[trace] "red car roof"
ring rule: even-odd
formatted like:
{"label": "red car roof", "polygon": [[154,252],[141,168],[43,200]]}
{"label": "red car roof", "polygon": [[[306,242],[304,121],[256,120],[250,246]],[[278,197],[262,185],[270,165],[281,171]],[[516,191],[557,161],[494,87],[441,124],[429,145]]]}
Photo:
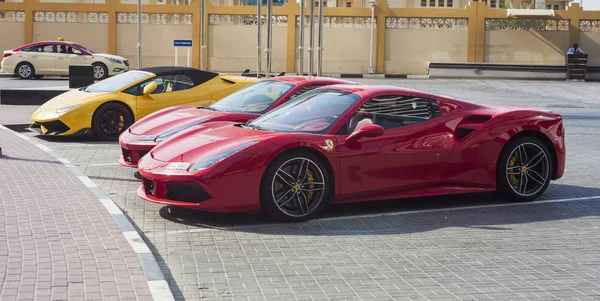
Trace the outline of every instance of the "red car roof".
{"label": "red car roof", "polygon": [[57,43],[62,44],[73,45],[76,43],[67,41],[50,40],[46,40],[48,41],[39,41],[27,44],[14,49],[12,50],[16,51],[29,47],[41,44],[52,43]]}
{"label": "red car roof", "polygon": [[345,80],[334,78],[323,77],[307,76],[279,76],[268,79],[274,80],[292,83],[295,84],[308,84],[312,83],[319,84],[317,83],[326,84],[331,84],[329,85],[338,84],[354,84],[353,82]]}

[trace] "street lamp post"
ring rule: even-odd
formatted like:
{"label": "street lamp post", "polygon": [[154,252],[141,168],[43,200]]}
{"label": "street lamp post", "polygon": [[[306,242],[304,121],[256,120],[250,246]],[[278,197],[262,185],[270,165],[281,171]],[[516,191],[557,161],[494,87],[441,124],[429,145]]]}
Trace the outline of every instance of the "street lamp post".
{"label": "street lamp post", "polygon": [[318,32],[318,46],[317,67],[317,76],[321,76],[322,74],[322,63],[323,41],[323,12],[324,0],[319,0],[319,11]]}
{"label": "street lamp post", "polygon": [[272,16],[273,4],[273,0],[267,0],[267,6],[268,4],[267,13],[267,38],[266,57],[267,63],[266,77],[269,78],[270,76],[272,66],[271,63],[272,55],[271,57],[272,39]]}
{"label": "street lamp post", "polygon": [[298,73],[303,76],[304,58],[304,31],[305,25],[304,27],[305,16],[304,12],[305,4],[305,0],[300,0],[300,37],[298,51],[299,64],[298,69]]}
{"label": "street lamp post", "polygon": [[[200,47],[201,53],[201,58],[202,70],[207,70],[206,48],[206,28],[205,24],[206,1],[208,0],[201,0],[201,23],[201,43]],[[188,58],[189,60],[189,56],[188,54]]]}
{"label": "street lamp post", "polygon": [[137,43],[138,63],[138,69],[142,68],[142,0],[138,0],[137,11]]}
{"label": "street lamp post", "polygon": [[258,32],[257,51],[257,78],[259,78],[262,67],[262,53],[261,48],[262,32],[262,28],[261,24],[262,22],[261,18],[262,14],[261,8],[262,10],[262,0],[257,0],[257,28]]}
{"label": "street lamp post", "polygon": [[370,0],[369,2],[371,5],[371,22],[370,43],[369,64],[368,73],[371,74],[373,73],[373,53],[374,27],[375,7],[377,0]]}
{"label": "street lamp post", "polygon": [[315,6],[315,1],[317,0],[309,0],[307,1],[311,1],[310,7],[309,34],[309,50],[308,48],[309,56],[309,76],[313,76],[314,74],[314,22],[315,13],[314,15]]}

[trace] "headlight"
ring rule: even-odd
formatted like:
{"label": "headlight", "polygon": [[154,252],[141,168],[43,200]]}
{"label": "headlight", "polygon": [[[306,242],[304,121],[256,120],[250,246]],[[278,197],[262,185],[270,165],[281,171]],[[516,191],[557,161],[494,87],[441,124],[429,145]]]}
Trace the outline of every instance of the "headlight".
{"label": "headlight", "polygon": [[207,119],[205,118],[178,128],[176,128],[161,134],[162,135],[157,136],[155,141],[157,142],[161,142],[165,140],[175,134],[189,128],[202,123]]}
{"label": "headlight", "polygon": [[56,113],[61,114],[66,112],[78,106],[79,104],[75,105],[74,105],[66,107],[61,108],[56,110]]}
{"label": "headlight", "polygon": [[120,60],[112,58],[106,57],[105,58],[105,59],[113,63],[118,64],[122,64],[124,63]]}
{"label": "headlight", "polygon": [[257,142],[249,142],[229,150],[216,155],[210,158],[204,159],[195,163],[190,167],[189,171],[195,171],[205,169],[210,167],[217,163],[250,146],[255,144]]}

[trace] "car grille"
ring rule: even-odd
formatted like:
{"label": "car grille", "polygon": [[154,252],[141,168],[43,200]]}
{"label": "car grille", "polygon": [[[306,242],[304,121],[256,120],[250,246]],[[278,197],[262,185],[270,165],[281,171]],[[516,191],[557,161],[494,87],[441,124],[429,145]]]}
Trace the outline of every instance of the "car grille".
{"label": "car grille", "polygon": [[123,62],[125,66],[129,67],[129,63],[128,60],[124,60]]}
{"label": "car grille", "polygon": [[152,180],[147,178],[143,178],[143,186],[146,193],[146,194],[150,195],[155,196],[155,189],[154,184]]}
{"label": "car grille", "polygon": [[62,122],[59,120],[49,122],[45,123],[36,123],[38,124],[45,127],[48,131],[50,133],[57,133],[57,134],[66,132],[70,130],[70,128]]}
{"label": "car grille", "polygon": [[131,160],[132,160],[130,151],[124,148],[122,148],[122,152],[124,160],[127,162],[131,162]]}
{"label": "car grille", "polygon": [[188,183],[166,183],[166,189],[167,199],[175,201],[193,203],[200,203],[207,200],[211,198],[210,196],[203,188],[200,184],[192,182]]}

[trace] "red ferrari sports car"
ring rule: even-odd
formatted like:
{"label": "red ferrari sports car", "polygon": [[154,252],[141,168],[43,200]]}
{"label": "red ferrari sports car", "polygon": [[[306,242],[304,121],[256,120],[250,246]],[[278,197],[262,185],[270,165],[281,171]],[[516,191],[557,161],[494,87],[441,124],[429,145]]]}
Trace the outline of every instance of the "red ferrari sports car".
{"label": "red ferrari sports car", "polygon": [[271,218],[284,221],[300,221],[316,217],[327,204],[424,196],[491,191],[497,191],[508,200],[527,201],[535,199],[545,191],[551,181],[563,175],[566,157],[562,116],[549,111],[520,107],[478,105],[454,99],[396,87],[349,85],[333,85],[313,90],[246,124],[231,122],[214,122],[201,127],[182,131],[159,145],[138,163],[143,182],[137,192],[142,199],[157,203],[211,211],[258,211]]}
{"label": "red ferrari sports car", "polygon": [[146,116],[134,124],[118,138],[122,151],[118,162],[125,166],[136,167],[139,160],[160,142],[180,131],[204,123],[214,121],[222,121],[245,122],[255,118],[295,97],[318,87],[336,84],[356,84],[345,80],[321,77],[283,76],[267,80],[263,80],[236,92],[208,106],[198,107],[189,105],[170,107]]}

